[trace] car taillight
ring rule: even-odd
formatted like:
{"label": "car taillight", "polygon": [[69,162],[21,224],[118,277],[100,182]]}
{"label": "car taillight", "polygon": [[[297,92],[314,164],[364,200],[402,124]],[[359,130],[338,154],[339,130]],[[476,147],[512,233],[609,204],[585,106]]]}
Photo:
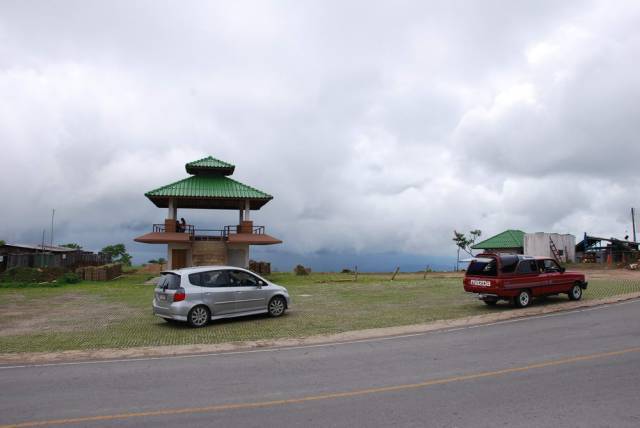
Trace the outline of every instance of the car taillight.
{"label": "car taillight", "polygon": [[173,302],[177,302],[182,301],[186,299],[186,294],[184,289],[178,289],[173,296]]}

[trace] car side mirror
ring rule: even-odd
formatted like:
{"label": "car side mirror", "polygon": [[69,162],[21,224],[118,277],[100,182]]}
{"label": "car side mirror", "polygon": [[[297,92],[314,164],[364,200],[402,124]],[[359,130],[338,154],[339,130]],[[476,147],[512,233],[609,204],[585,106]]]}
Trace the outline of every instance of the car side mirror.
{"label": "car side mirror", "polygon": [[567,270],[563,267],[560,267],[560,272],[563,273]]}

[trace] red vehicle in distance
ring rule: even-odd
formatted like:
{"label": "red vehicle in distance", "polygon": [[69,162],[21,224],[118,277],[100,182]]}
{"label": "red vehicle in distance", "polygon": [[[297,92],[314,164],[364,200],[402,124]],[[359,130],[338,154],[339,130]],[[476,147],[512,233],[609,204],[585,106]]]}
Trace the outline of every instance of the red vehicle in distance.
{"label": "red vehicle in distance", "polygon": [[511,302],[517,307],[526,307],[530,305],[534,297],[538,297],[562,294],[567,294],[570,300],[581,300],[583,290],[589,285],[581,273],[567,271],[552,258],[526,256],[514,254],[504,254],[484,253],[476,256],[471,260],[466,272],[463,282],[465,291],[478,294],[479,299],[483,300],[487,305],[494,305],[500,300],[506,300]]}

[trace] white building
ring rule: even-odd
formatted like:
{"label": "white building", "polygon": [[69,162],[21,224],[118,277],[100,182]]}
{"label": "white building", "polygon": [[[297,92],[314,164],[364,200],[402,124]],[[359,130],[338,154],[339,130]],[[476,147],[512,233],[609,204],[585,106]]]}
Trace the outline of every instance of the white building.
{"label": "white building", "polygon": [[564,262],[575,262],[575,255],[576,239],[574,235],[553,233],[538,232],[536,233],[525,233],[523,243],[524,255],[555,258],[551,248],[551,242],[556,247],[560,260]]}

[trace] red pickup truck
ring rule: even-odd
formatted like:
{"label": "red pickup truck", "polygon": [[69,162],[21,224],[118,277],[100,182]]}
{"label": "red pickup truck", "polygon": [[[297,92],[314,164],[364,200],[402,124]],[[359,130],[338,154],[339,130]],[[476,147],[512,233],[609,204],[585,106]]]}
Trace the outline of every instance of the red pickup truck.
{"label": "red pickup truck", "polygon": [[500,300],[509,300],[517,307],[526,307],[531,304],[533,297],[538,297],[567,293],[570,300],[581,300],[583,290],[588,286],[584,274],[566,271],[552,258],[534,257],[512,254],[504,254],[484,253],[474,257],[470,262],[463,281],[465,291],[478,294],[478,297],[488,305],[494,305]]}

